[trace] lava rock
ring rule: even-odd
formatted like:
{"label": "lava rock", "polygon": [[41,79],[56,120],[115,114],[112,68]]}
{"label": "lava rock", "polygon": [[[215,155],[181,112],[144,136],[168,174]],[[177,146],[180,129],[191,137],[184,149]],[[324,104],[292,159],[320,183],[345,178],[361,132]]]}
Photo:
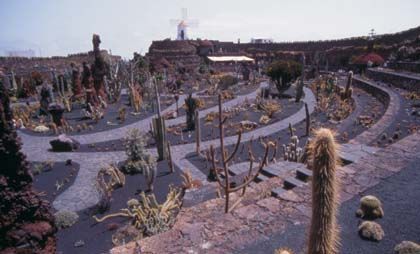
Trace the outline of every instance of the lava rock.
{"label": "lava rock", "polygon": [[66,152],[73,151],[78,149],[80,145],[80,143],[74,139],[64,134],[60,134],[57,139],[50,141],[50,145],[52,146],[52,150],[55,152]]}

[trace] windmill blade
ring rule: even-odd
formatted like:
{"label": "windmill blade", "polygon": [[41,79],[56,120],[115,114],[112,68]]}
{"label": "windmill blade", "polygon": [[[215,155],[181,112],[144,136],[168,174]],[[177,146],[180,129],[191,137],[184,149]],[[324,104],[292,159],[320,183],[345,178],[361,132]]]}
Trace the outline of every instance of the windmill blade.
{"label": "windmill blade", "polygon": [[181,16],[183,20],[187,20],[188,19],[188,15],[187,8],[182,8],[181,11],[181,15],[183,16]]}
{"label": "windmill blade", "polygon": [[170,24],[174,26],[175,24],[175,26],[179,24],[182,20],[178,19],[171,19],[170,22]]}

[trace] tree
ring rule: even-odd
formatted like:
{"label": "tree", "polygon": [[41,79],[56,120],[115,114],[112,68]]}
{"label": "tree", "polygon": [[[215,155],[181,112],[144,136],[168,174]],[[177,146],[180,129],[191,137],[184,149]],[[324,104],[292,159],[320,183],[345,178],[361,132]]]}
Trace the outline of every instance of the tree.
{"label": "tree", "polygon": [[291,60],[287,61],[281,60],[280,61],[276,61],[270,64],[267,69],[267,74],[275,84],[280,94],[283,94],[290,86],[292,81],[301,75],[301,65],[295,61]]}
{"label": "tree", "polygon": [[32,188],[32,177],[25,156],[20,150],[21,146],[16,132],[12,126],[12,114],[9,103],[10,103],[7,92],[1,81],[1,71],[0,74],[0,159],[1,163],[0,178],[0,253],[17,253],[19,248],[19,253],[55,253],[55,248],[56,241],[54,235],[56,231],[54,224],[54,219],[52,215],[49,211],[50,206],[48,202],[42,200]]}

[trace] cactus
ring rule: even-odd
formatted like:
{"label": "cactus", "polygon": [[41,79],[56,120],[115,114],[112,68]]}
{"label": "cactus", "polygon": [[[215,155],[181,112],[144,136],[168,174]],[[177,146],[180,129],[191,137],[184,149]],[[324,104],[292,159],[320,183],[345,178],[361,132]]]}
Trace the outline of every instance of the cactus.
{"label": "cactus", "polygon": [[196,131],[195,129],[196,149],[196,153],[199,154],[200,154],[201,135],[200,119],[199,115],[199,111],[197,109],[195,112],[195,123]]}
{"label": "cactus", "polygon": [[309,136],[310,132],[310,126],[311,120],[308,107],[307,103],[303,104],[305,105],[306,121],[306,136]]}
{"label": "cactus", "polygon": [[350,71],[349,70],[348,79],[345,90],[345,94],[348,95],[352,84],[353,78],[353,73],[354,72]]}
{"label": "cactus", "polygon": [[296,89],[295,102],[299,103],[303,95],[303,89],[304,85],[303,76],[297,83]]}
{"label": "cactus", "polygon": [[382,228],[378,223],[371,221],[364,221],[359,225],[358,229],[359,231],[359,235],[364,239],[374,241],[378,241],[382,240],[385,234]]}
{"label": "cactus", "polygon": [[180,208],[181,204],[180,197],[182,193],[178,190],[171,187],[166,199],[166,200],[163,204],[159,204],[153,194],[148,196],[147,197],[143,191],[140,195],[140,201],[136,206],[136,202],[129,201],[131,206],[129,208],[123,209],[116,213],[107,215],[101,218],[93,217],[96,222],[101,222],[107,219],[115,217],[126,217],[131,218],[134,226],[145,236],[149,236],[164,232],[170,228],[175,221],[175,212]]}
{"label": "cactus", "polygon": [[290,138],[290,143],[286,146],[287,145],[283,145],[284,159],[285,160],[287,161],[298,162],[300,161],[303,154],[303,149],[299,147],[299,140],[297,136],[295,135]]}
{"label": "cactus", "polygon": [[73,225],[77,222],[79,218],[78,214],[72,211],[62,210],[60,210],[54,214],[55,222],[56,227],[60,229],[65,228],[71,227]]}
{"label": "cactus", "polygon": [[396,254],[419,254],[420,252],[420,245],[410,241],[402,241],[402,242],[395,246],[394,250]]}
{"label": "cactus", "polygon": [[315,132],[315,139],[310,143],[310,148],[312,159],[313,176],[312,187],[312,216],[310,228],[310,234],[308,250],[308,254],[331,254],[338,253],[338,245],[339,239],[336,218],[338,202],[338,186],[335,174],[339,158],[338,155],[338,148],[333,133],[327,129],[321,128]]}
{"label": "cactus", "polygon": [[147,152],[147,149],[145,148],[147,140],[144,135],[142,135],[138,129],[133,129],[129,131],[129,132],[125,140],[125,145],[126,153],[128,157],[126,164],[121,168],[127,173],[137,173],[141,172],[145,176],[148,190],[151,191],[153,190],[153,184],[157,174],[156,162],[156,158]]}
{"label": "cactus", "polygon": [[[242,130],[239,130],[238,134],[238,138],[233,150],[229,155],[224,145],[224,127],[223,125],[226,120],[226,117],[223,117],[222,110],[222,97],[220,93],[218,97],[219,119],[219,130],[220,150],[221,157],[218,161],[215,156],[215,151],[213,145],[210,146],[210,154],[212,166],[209,177],[215,177],[220,187],[224,189],[225,197],[225,213],[229,213],[231,211],[240,203],[242,199],[245,194],[247,186],[256,178],[266,164],[269,148],[273,145],[268,143],[267,144],[263,143],[265,150],[263,157],[260,162],[260,163],[253,175],[253,167],[254,157],[251,150],[251,146],[249,146],[249,169],[248,173],[243,180],[242,183],[233,187],[230,181],[229,173],[228,164],[234,157],[238,150],[241,140],[242,134]],[[230,205],[230,194],[235,192],[241,190],[239,197],[234,204]],[[223,171],[224,180],[223,181],[219,175],[220,171]],[[221,164],[221,167],[217,165],[217,163]]]}
{"label": "cactus", "polygon": [[195,129],[195,112],[198,107],[198,101],[197,99],[192,97],[192,94],[188,94],[190,95],[185,100],[186,109],[186,113],[187,131],[191,131]]}
{"label": "cactus", "polygon": [[371,195],[367,195],[367,196],[362,197],[360,201],[360,208],[357,210],[356,214],[358,217],[370,219],[382,218],[384,214],[382,207],[381,201],[377,198],[376,197]]}

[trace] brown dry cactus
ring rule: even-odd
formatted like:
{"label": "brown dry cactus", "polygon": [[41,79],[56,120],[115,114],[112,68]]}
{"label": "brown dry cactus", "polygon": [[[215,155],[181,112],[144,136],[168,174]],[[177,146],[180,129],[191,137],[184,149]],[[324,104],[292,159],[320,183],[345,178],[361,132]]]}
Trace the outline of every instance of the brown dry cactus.
{"label": "brown dry cactus", "polygon": [[315,137],[309,146],[312,159],[311,158],[313,172],[312,191],[312,218],[310,227],[310,231],[308,251],[309,254],[331,254],[338,253],[339,237],[338,232],[339,232],[336,220],[338,201],[338,185],[335,173],[337,168],[339,158],[338,153],[338,146],[335,141],[334,134],[328,129],[322,128],[315,131]]}

